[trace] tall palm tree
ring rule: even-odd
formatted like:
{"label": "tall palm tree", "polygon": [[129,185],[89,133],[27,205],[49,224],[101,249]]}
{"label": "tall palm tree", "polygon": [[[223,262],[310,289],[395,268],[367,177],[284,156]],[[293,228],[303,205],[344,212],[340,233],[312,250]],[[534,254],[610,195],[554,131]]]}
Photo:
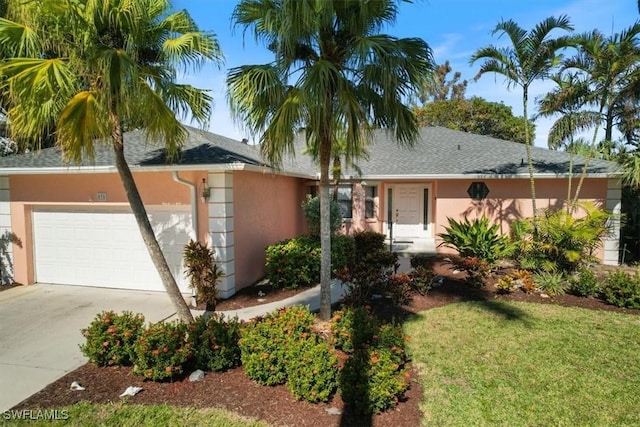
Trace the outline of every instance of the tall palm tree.
{"label": "tall palm tree", "polygon": [[530,31],[523,30],[514,20],[501,21],[496,26],[491,35],[506,35],[509,39],[511,44],[507,47],[498,47],[491,45],[477,50],[470,59],[471,65],[479,60],[484,60],[478,73],[475,78],[479,79],[483,74],[491,72],[503,75],[506,79],[509,87],[518,86],[522,87],[522,97],[527,160],[531,191],[533,215],[534,231],[536,230],[536,199],[531,142],[528,130],[528,104],[529,88],[534,81],[546,78],[556,66],[560,64],[562,58],[559,51],[572,45],[571,39],[567,37],[551,38],[551,32],[556,29],[568,31],[572,31],[573,27],[566,15],[558,17],[550,17],[539,23]]}
{"label": "tall palm tree", "polygon": [[205,60],[220,61],[221,55],[215,36],[200,31],[186,11],[172,12],[168,0],[87,0],[82,2],[45,0],[28,2],[9,0],[9,15],[14,21],[0,19],[0,43],[8,44],[18,56],[0,62],[0,75],[6,76],[10,105],[8,112],[12,133],[29,140],[41,136],[43,126],[56,126],[56,142],[67,160],[79,163],[84,156],[92,157],[96,143],[110,144],[114,150],[117,169],[144,242],[180,319],[188,322],[192,316],[178,288],[155,236],[131,172],[124,155],[124,132],[129,126],[143,127],[150,141],[163,140],[168,154],[174,155],[189,134],[175,115],[190,112],[199,123],[204,124],[210,115],[211,99],[205,91],[176,82],[177,71],[202,64]]}
{"label": "tall palm tree", "polygon": [[275,56],[273,62],[262,65],[248,65],[235,68],[228,72],[229,97],[232,111],[252,131],[259,134],[263,155],[274,165],[281,165],[283,156],[294,153],[294,135],[298,129],[303,128],[307,142],[317,140],[320,169],[321,231],[321,300],[320,317],[327,320],[331,315],[330,298],[329,168],[338,132],[344,133],[346,153],[353,153],[367,141],[369,130],[374,127],[390,129],[400,144],[411,144],[418,136],[417,122],[409,107],[404,104],[433,70],[432,52],[423,40],[416,38],[398,38],[378,32],[388,24],[393,23],[398,13],[396,0],[364,1],[350,0],[241,0],[232,14],[236,25],[252,32],[256,39],[265,43]]}
{"label": "tall palm tree", "polygon": [[[624,120],[637,117],[638,110],[638,96],[636,88],[638,84],[640,69],[640,41],[638,37],[640,33],[640,23],[636,23],[627,29],[610,37],[606,37],[597,30],[580,35],[575,38],[579,53],[565,61],[564,68],[578,70],[589,83],[589,90],[591,94],[590,105],[596,107],[594,111],[600,118],[600,123],[604,123],[605,141],[612,141],[614,126],[620,124],[624,127]],[[590,157],[587,157],[572,204],[576,204],[586,173]],[[595,146],[600,126],[595,125],[591,144]],[[630,100],[634,106],[635,114],[629,114]]]}
{"label": "tall palm tree", "polygon": [[[599,122],[599,115],[590,111],[582,110],[588,101],[590,95],[588,82],[579,78],[576,73],[560,73],[551,76],[551,80],[555,82],[557,86],[551,91],[537,100],[538,108],[538,117],[551,117],[559,114],[560,116],[551,126],[548,137],[548,148],[555,150],[562,148],[573,147],[576,133],[592,128],[594,124]],[[574,151],[567,150],[570,156],[566,204],[567,213],[571,211],[573,166],[574,162]]]}

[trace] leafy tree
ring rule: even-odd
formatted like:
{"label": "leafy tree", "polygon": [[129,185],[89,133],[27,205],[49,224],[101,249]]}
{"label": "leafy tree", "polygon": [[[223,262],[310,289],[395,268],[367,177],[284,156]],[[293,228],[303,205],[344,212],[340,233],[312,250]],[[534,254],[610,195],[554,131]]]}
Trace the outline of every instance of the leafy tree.
{"label": "leafy tree", "polygon": [[274,54],[273,62],[262,65],[247,65],[231,69],[228,74],[229,95],[232,112],[255,133],[261,133],[261,151],[273,165],[280,165],[285,155],[294,153],[294,140],[297,131],[303,128],[307,147],[317,147],[320,169],[321,230],[321,297],[320,318],[327,320],[331,317],[330,284],[329,169],[337,138],[344,137],[346,153],[354,153],[366,144],[371,127],[393,130],[398,143],[410,144],[419,136],[416,118],[402,100],[417,90],[433,69],[431,51],[423,40],[416,38],[400,38],[378,33],[387,25],[393,23],[398,13],[396,0],[367,1],[319,0],[241,0],[232,14],[236,25],[251,31],[257,40],[263,41]]}
{"label": "leafy tree", "polygon": [[165,288],[182,321],[192,320],[190,311],[181,295],[152,229],[143,203],[124,155],[124,128],[129,125],[143,125],[149,141],[164,140],[168,155],[175,155],[188,134],[175,115],[190,112],[194,119],[203,124],[210,115],[211,99],[203,90],[175,82],[178,71],[198,66],[207,60],[219,61],[221,55],[214,35],[202,33],[186,11],[172,12],[168,0],[106,0],[66,1],[44,0],[36,2],[9,0],[9,15],[13,20],[0,19],[0,44],[10,47],[16,56],[0,62],[0,75],[6,76],[11,105],[8,111],[12,134],[28,139],[38,139],[43,133],[43,128],[56,127],[56,141],[66,160],[79,163],[83,157],[93,157],[96,143],[110,144],[113,148],[118,172],[144,241]]}
{"label": "leafy tree", "polygon": [[525,142],[530,183],[534,223],[534,232],[536,221],[536,198],[531,145],[532,141],[529,137],[528,105],[529,87],[534,81],[546,78],[561,61],[560,50],[573,44],[568,37],[551,38],[550,34],[555,29],[570,31],[574,30],[567,16],[563,15],[558,18],[550,17],[539,23],[530,31],[523,30],[514,20],[500,21],[491,34],[507,35],[511,44],[506,47],[499,47],[491,45],[480,49],[473,54],[470,60],[472,64],[479,60],[484,60],[477,75],[476,80],[484,74],[491,72],[503,75],[507,81],[508,87],[517,86],[522,87]]}
{"label": "leafy tree", "polygon": [[447,76],[452,70],[449,61],[445,61],[445,63],[437,66],[431,78],[427,79],[421,88],[418,94],[418,99],[421,104],[424,105],[431,101],[459,100],[464,100],[468,82],[467,80],[460,81],[461,77],[461,73],[456,71],[451,79],[447,81]]}
{"label": "leafy tree", "polygon": [[[428,103],[421,107],[414,107],[414,112],[418,119],[419,126],[440,126],[456,130],[478,134],[521,143],[526,143],[527,139],[522,131],[524,124],[524,117],[514,117],[511,107],[500,103],[490,102],[480,97],[473,97],[467,100],[441,100]],[[534,124],[528,123],[529,140],[533,139],[535,128]]]}
{"label": "leafy tree", "polygon": [[[565,61],[564,68],[577,70],[588,83],[589,96],[584,106],[596,108],[590,112],[596,117],[592,145],[596,144],[600,123],[604,123],[605,141],[612,141],[613,129],[616,123],[631,142],[636,126],[636,118],[640,112],[638,106],[640,83],[639,75],[640,71],[640,47],[638,37],[640,33],[640,23],[636,23],[627,29],[608,37],[595,30],[575,37],[578,53]],[[587,157],[572,203],[576,204],[586,173],[590,157]]]}

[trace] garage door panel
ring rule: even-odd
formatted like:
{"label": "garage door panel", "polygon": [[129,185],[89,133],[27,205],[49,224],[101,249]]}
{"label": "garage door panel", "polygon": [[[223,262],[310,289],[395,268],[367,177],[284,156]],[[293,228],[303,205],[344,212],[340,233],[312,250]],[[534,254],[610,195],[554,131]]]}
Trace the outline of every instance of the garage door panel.
{"label": "garage door panel", "polygon": [[[34,253],[37,282],[149,290],[164,290],[161,281],[144,244],[134,217],[130,212],[68,211],[33,211]],[[182,291],[189,292],[188,284],[184,276],[182,264],[182,251],[189,238],[191,223],[189,212],[185,211],[171,212],[150,210],[149,215],[152,226],[172,272]]]}

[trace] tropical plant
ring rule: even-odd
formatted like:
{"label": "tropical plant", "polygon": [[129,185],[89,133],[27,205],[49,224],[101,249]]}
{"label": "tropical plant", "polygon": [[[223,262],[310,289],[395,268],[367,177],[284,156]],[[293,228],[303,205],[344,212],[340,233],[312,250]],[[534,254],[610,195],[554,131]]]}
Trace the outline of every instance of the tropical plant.
{"label": "tropical plant", "polygon": [[470,220],[466,217],[461,222],[449,217],[448,220],[449,226],[445,228],[446,233],[439,233],[438,235],[442,240],[439,246],[443,246],[457,250],[461,257],[476,257],[492,264],[498,260],[507,256],[512,252],[512,245],[510,244],[508,236],[499,234],[499,228],[497,224],[490,224],[488,218],[483,217]]}
{"label": "tropical plant", "polygon": [[541,291],[551,296],[563,295],[566,291],[568,284],[564,275],[559,272],[549,272],[543,271],[534,275],[534,282]]}
{"label": "tropical plant", "polygon": [[96,143],[107,143],[113,147],[116,166],[132,210],[147,248],[164,286],[182,321],[193,320],[154,234],[141,198],[124,154],[126,129],[142,127],[149,141],[162,141],[169,157],[176,155],[188,134],[176,115],[184,116],[189,112],[194,120],[204,125],[211,112],[211,98],[206,92],[186,84],[175,83],[179,71],[197,67],[207,61],[220,61],[221,55],[217,41],[211,33],[202,33],[186,11],[172,12],[168,0],[97,0],[60,2],[51,0],[28,2],[9,0],[8,16],[14,21],[0,19],[0,44],[10,47],[15,56],[0,62],[0,74],[7,79],[2,92],[8,93],[11,102],[8,111],[12,135],[29,140],[36,140],[56,126],[56,142],[66,160],[77,163],[94,156]]}
{"label": "tropical plant", "polygon": [[532,142],[529,138],[528,123],[528,99],[530,86],[534,81],[546,78],[561,61],[560,50],[572,45],[572,40],[567,37],[552,38],[549,34],[556,29],[561,30],[572,31],[573,27],[567,16],[550,17],[537,24],[531,31],[523,30],[514,20],[500,21],[491,34],[507,35],[511,44],[507,47],[487,46],[476,51],[469,60],[472,64],[479,60],[485,60],[477,74],[476,81],[484,74],[491,72],[503,75],[506,79],[509,87],[519,85],[522,89],[522,96],[524,123],[524,129],[528,171],[529,173],[534,224],[534,234],[536,230],[536,199],[532,152]]}
{"label": "tropical plant", "polygon": [[362,2],[334,0],[314,0],[301,2],[297,0],[242,0],[235,8],[232,19],[236,25],[251,31],[257,40],[263,41],[274,54],[274,62],[263,65],[248,65],[230,69],[227,79],[232,114],[253,132],[259,134],[263,155],[275,166],[281,165],[284,156],[293,153],[296,132],[303,130],[307,147],[317,147],[320,168],[321,240],[322,255],[320,317],[327,321],[331,314],[330,284],[329,169],[336,140],[343,136],[345,153],[355,153],[366,144],[370,129],[382,127],[394,132],[397,142],[410,145],[418,136],[417,120],[403,101],[417,89],[433,69],[431,51],[423,40],[416,38],[399,38],[377,33],[394,20],[399,12],[397,2],[393,0]]}
{"label": "tropical plant", "polygon": [[[590,95],[587,100],[588,105],[593,106],[592,114],[597,115],[599,119],[595,123],[591,145],[595,147],[600,123],[604,123],[604,141],[612,141],[614,124],[618,123],[621,129],[630,142],[637,127],[635,121],[639,111],[638,106],[637,86],[640,84],[637,76],[640,60],[640,46],[638,36],[640,32],[640,21],[621,32],[608,37],[596,30],[575,37],[575,42],[578,48],[578,53],[565,61],[563,68],[568,69],[574,69],[581,73],[587,82]],[[591,155],[585,161],[577,188],[572,201],[572,208],[576,205],[584,181]]]}
{"label": "tropical plant", "polygon": [[[321,220],[320,209],[320,199],[317,197],[308,197],[302,204],[303,213],[306,219],[309,232],[312,236],[320,237]],[[330,231],[332,235],[338,232],[342,225],[342,219],[340,207],[338,203],[333,200],[330,203]]]}
{"label": "tropical plant", "polygon": [[538,221],[538,234],[534,237],[532,220],[528,219],[516,221],[512,227],[512,238],[517,247],[515,257],[520,263],[521,267],[534,270],[571,272],[576,270],[580,265],[593,259],[593,253],[602,243],[602,239],[608,231],[608,220],[612,217],[609,213],[587,202],[578,205],[584,210],[584,216],[579,218],[564,210],[557,210],[547,209]]}
{"label": "tropical plant", "polygon": [[211,248],[200,242],[191,240],[184,248],[184,264],[186,269],[185,273],[189,279],[191,288],[196,291],[196,300],[207,304],[207,306],[214,307],[219,295],[217,287],[220,281],[224,276],[224,272],[220,269],[214,259],[214,254]]}

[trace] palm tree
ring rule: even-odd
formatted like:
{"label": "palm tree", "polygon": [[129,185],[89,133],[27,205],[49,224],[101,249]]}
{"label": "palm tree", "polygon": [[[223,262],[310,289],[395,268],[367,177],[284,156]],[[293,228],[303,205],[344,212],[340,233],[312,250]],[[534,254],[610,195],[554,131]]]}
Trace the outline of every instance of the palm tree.
{"label": "palm tree", "polygon": [[560,64],[561,58],[559,51],[564,48],[571,46],[572,42],[568,37],[551,38],[550,33],[556,29],[568,31],[574,30],[567,16],[563,15],[558,18],[550,17],[539,23],[530,31],[525,30],[512,20],[502,21],[493,30],[492,35],[506,35],[512,44],[508,47],[498,47],[491,45],[477,50],[470,59],[471,65],[479,60],[485,60],[475,78],[477,81],[483,74],[491,72],[503,75],[506,79],[509,87],[521,86],[523,95],[523,110],[527,160],[531,191],[533,214],[534,232],[536,228],[536,199],[531,142],[528,130],[528,115],[527,111],[529,90],[531,84],[536,80],[546,78],[556,66]]}
{"label": "palm tree", "polygon": [[124,131],[131,126],[143,127],[149,141],[164,140],[168,155],[174,155],[189,134],[175,115],[190,112],[195,120],[204,125],[210,114],[211,100],[205,91],[186,85],[176,83],[177,71],[202,64],[206,60],[220,61],[221,55],[214,35],[202,33],[186,11],[172,12],[168,0],[89,0],[81,2],[44,0],[37,3],[9,0],[9,15],[14,21],[0,20],[0,43],[8,44],[18,56],[4,60],[0,65],[0,75],[6,76],[10,105],[8,112],[12,133],[28,140],[40,137],[43,127],[56,127],[56,142],[67,160],[79,163],[84,156],[92,157],[96,143],[110,144],[114,150],[117,169],[144,242],[181,321],[192,321],[192,315],[180,293],[155,236],[131,172],[124,155]]}
{"label": "palm tree", "polygon": [[[555,150],[564,147],[574,147],[574,138],[576,133],[592,128],[599,120],[599,116],[592,112],[583,110],[584,105],[588,102],[590,94],[588,84],[585,80],[581,80],[576,73],[559,73],[550,77],[557,84],[556,88],[537,100],[538,108],[538,117],[550,117],[559,114],[560,116],[554,123],[550,129],[548,137],[548,148]],[[567,212],[571,211],[573,166],[574,156],[573,151],[567,150],[570,155],[567,195]]]}
{"label": "palm tree", "polygon": [[320,175],[321,223],[321,300],[320,317],[327,320],[331,315],[330,294],[329,168],[338,134],[344,134],[346,153],[357,153],[357,147],[364,146],[371,128],[383,128],[393,131],[399,144],[411,144],[418,136],[417,122],[409,107],[404,104],[433,70],[432,52],[423,40],[416,38],[398,38],[378,33],[385,25],[393,23],[398,13],[396,0],[383,0],[370,2],[335,0],[242,0],[232,14],[236,25],[251,31],[257,40],[263,41],[275,56],[273,62],[262,65],[248,65],[235,68],[228,72],[229,97],[231,108],[237,120],[243,122],[255,134],[259,134],[263,154],[272,165],[279,166],[284,156],[294,153],[294,137],[298,129],[303,129],[308,145],[317,141]]}
{"label": "palm tree", "polygon": [[[594,113],[599,116],[600,123],[604,123],[605,141],[612,141],[613,129],[616,124],[625,127],[625,121],[631,120],[637,116],[638,110],[637,106],[638,102],[637,88],[640,70],[640,46],[638,38],[640,31],[640,23],[636,23],[627,29],[610,37],[606,37],[596,30],[583,34],[575,38],[579,53],[565,61],[564,68],[569,69],[575,69],[580,72],[589,83],[590,99],[590,105],[596,107]],[[590,157],[587,157],[572,204],[576,204],[586,173]],[[596,144],[599,127],[597,124],[593,132],[592,145]],[[630,101],[633,108],[634,113],[630,113]]]}

